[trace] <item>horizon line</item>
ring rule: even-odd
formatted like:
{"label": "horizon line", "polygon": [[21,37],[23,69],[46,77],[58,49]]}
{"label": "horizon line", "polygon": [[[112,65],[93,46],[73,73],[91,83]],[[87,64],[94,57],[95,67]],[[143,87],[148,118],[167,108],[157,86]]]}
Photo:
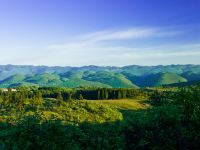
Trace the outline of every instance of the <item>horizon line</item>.
{"label": "horizon line", "polygon": [[114,65],[88,65],[76,66],[60,65],[37,65],[29,64],[31,65],[24,64],[26,65],[22,64],[0,64],[0,66],[25,66],[29,67],[27,66],[38,67],[63,67],[61,68],[69,67],[74,68],[89,67],[115,67],[120,68],[132,66],[148,67],[164,66],[187,66],[191,65],[195,66],[199,66],[200,64],[170,64],[162,65],[164,64],[152,65],[146,65],[132,64],[120,66]]}

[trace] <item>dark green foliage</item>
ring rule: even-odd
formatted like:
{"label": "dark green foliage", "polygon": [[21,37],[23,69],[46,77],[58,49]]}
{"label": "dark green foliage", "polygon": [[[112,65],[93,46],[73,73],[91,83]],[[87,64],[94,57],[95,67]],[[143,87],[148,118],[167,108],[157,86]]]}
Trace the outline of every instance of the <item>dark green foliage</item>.
{"label": "dark green foliage", "polygon": [[83,98],[86,99],[90,100],[94,99],[92,100],[114,99],[122,99],[131,98],[135,98],[143,96],[146,96],[146,93],[141,90],[137,89],[113,89],[102,88],[98,89],[94,89],[82,90],[77,90],[77,94],[78,93],[82,94]]}
{"label": "dark green foliage", "polygon": [[[92,104],[82,101],[77,101],[73,100],[65,103],[62,99],[63,91],[67,92],[67,89],[41,88],[38,90],[26,90],[14,92],[9,91],[7,92],[2,92],[0,97],[3,99],[0,102],[1,106],[0,115],[0,149],[4,150],[11,149],[23,150],[24,149],[61,149],[85,149],[83,148],[92,149],[118,149],[124,146],[123,138],[120,134],[120,127],[114,126],[117,124],[113,121],[121,120],[123,115],[114,108],[110,108],[107,106]],[[57,99],[42,99],[42,92],[46,97],[48,92],[52,96],[56,96]],[[82,99],[81,93],[78,98]],[[70,95],[74,92],[70,91]],[[113,122],[111,124],[105,122]]]}
{"label": "dark green foliage", "polygon": [[[0,135],[0,149],[8,149],[27,150],[31,149],[52,150],[59,150],[68,149],[72,150],[87,149],[125,149],[124,141],[123,136],[120,135],[120,123],[116,123],[92,124],[86,122],[79,125],[81,126],[76,126],[68,124],[64,126],[60,121],[55,121],[40,123],[37,117],[30,117],[24,118],[21,122],[14,126],[7,124],[5,125],[1,123],[0,125],[3,130]],[[5,128],[7,132],[3,133]]]}
{"label": "dark green foliage", "polygon": [[[171,89],[162,88],[138,90],[139,89],[85,89],[81,88],[77,89],[55,88],[47,87],[37,89],[35,87],[30,89],[20,88],[16,93],[10,90],[7,92],[0,92],[0,149],[5,150],[13,149],[18,150],[40,149],[57,150],[68,149],[72,150],[87,149],[108,149],[153,150],[174,150],[178,149],[183,150],[200,150],[200,86],[193,87],[187,87],[175,90]],[[83,101],[80,99],[87,98],[91,99],[95,98],[99,99],[126,98],[140,96],[148,95],[150,98],[149,102],[153,104],[151,107],[145,110],[118,110],[109,106],[96,104],[89,101]],[[81,100],[66,100],[76,98]]]}
{"label": "dark green foliage", "polygon": [[81,100],[83,100],[84,99],[82,95],[83,94],[79,94],[79,95],[78,99]]}

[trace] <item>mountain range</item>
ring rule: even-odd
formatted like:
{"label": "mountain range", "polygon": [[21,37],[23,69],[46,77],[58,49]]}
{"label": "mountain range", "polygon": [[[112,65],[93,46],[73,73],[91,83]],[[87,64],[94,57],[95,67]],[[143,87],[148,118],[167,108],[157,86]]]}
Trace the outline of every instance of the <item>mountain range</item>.
{"label": "mountain range", "polygon": [[68,87],[72,88],[77,87],[88,87],[127,88],[152,87],[157,86],[178,84],[181,83],[192,83],[200,80],[200,65],[169,65],[165,66],[161,65],[155,66],[142,66],[134,65],[121,67],[109,66],[94,66],[72,67],[68,66],[64,67],[58,66],[51,67],[47,66],[43,66],[9,65],[0,65],[0,87],[3,88],[21,86],[53,86]]}

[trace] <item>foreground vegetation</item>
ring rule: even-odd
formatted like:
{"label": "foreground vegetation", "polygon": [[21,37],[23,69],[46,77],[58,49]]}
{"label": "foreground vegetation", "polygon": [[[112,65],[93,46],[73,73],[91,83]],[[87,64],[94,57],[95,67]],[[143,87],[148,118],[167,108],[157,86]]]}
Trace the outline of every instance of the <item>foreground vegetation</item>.
{"label": "foreground vegetation", "polygon": [[[9,91],[0,93],[0,149],[4,150],[13,149],[57,149],[68,149],[72,150],[85,149],[165,149],[200,149],[200,87],[196,86],[178,89],[146,89],[142,90],[120,89],[80,89],[46,88],[18,88],[16,92]],[[96,94],[99,100],[92,100]],[[115,100],[111,99],[118,94]]]}

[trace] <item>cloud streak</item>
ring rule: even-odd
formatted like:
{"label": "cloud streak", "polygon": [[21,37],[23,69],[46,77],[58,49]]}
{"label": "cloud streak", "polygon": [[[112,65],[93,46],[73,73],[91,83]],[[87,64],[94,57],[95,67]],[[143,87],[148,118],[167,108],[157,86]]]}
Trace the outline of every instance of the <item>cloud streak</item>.
{"label": "cloud streak", "polygon": [[[11,60],[5,59],[0,60],[0,63],[8,62],[16,64],[23,64],[46,65],[76,66],[91,65],[112,65],[121,66],[134,64],[145,65],[172,64],[187,64],[189,63],[200,64],[200,43],[186,44],[176,44],[178,43],[170,44],[165,43],[160,45],[159,39],[172,38],[182,35],[184,32],[175,29],[159,28],[130,28],[118,30],[114,29],[88,33],[71,37],[67,39],[65,43],[50,44],[50,45],[36,51],[32,48],[28,51],[23,51],[23,56],[19,55]],[[147,43],[153,39],[158,40],[156,44],[150,45]],[[30,57],[30,50],[32,54]],[[12,57],[14,58],[14,52]]]}
{"label": "cloud streak", "polygon": [[[71,66],[96,65],[102,65],[106,66],[107,65],[120,66],[136,64],[139,65],[156,65],[163,64],[161,65],[174,64],[200,64],[199,57],[200,59],[200,45],[196,44],[189,45],[170,45],[159,47],[153,47],[145,49],[146,48],[135,48],[117,47],[105,48],[102,52],[102,48],[91,49],[86,51],[77,52],[71,51],[51,51],[45,54],[42,54],[37,57],[33,57],[27,54],[27,59],[22,58],[25,56],[18,57],[13,60],[9,60],[9,63],[13,61],[17,64],[22,64],[49,65],[53,66],[56,65],[67,66]],[[2,64],[3,59],[0,61]]]}
{"label": "cloud streak", "polygon": [[133,28],[124,30],[117,31],[119,30],[103,31],[97,32],[89,34],[82,36],[82,37],[90,40],[91,39],[92,39],[97,42],[98,41],[116,40],[136,39],[141,38],[155,37],[170,36],[175,35],[180,33],[180,31],[171,31],[165,32],[167,31],[162,31],[161,29],[157,28]]}
{"label": "cloud streak", "polygon": [[[68,59],[67,60],[68,64],[83,65],[119,65],[119,66],[131,64],[149,64],[153,65],[160,64],[171,64],[180,62],[181,63],[200,63],[200,61],[196,58],[200,56],[200,43],[192,44],[162,44],[158,43],[153,45],[149,45],[144,42],[154,39],[167,38],[172,38],[180,35],[184,33],[175,29],[170,28],[170,30],[166,28],[128,28],[130,29],[114,30],[109,30],[101,31],[80,35],[73,37],[65,43],[61,44],[54,44],[49,46],[48,49],[56,56],[62,59],[65,55]],[[135,41],[136,45],[138,41],[142,41],[140,45],[136,46],[133,44]],[[127,44],[126,42],[130,42]]]}
{"label": "cloud streak", "polygon": [[[131,29],[116,30],[112,30],[100,31],[86,34],[77,36],[73,38],[67,42],[63,44],[54,44],[49,46],[49,48],[56,49],[67,49],[65,50],[72,49],[86,48],[97,47],[101,47],[99,46],[103,44],[105,48],[107,46],[114,41],[114,42],[118,41],[127,40],[132,40],[148,38],[159,38],[163,37],[174,36],[182,33],[180,32],[182,31],[166,31],[162,29],[158,28],[129,28]],[[107,44],[106,46],[104,43],[108,43]]]}

